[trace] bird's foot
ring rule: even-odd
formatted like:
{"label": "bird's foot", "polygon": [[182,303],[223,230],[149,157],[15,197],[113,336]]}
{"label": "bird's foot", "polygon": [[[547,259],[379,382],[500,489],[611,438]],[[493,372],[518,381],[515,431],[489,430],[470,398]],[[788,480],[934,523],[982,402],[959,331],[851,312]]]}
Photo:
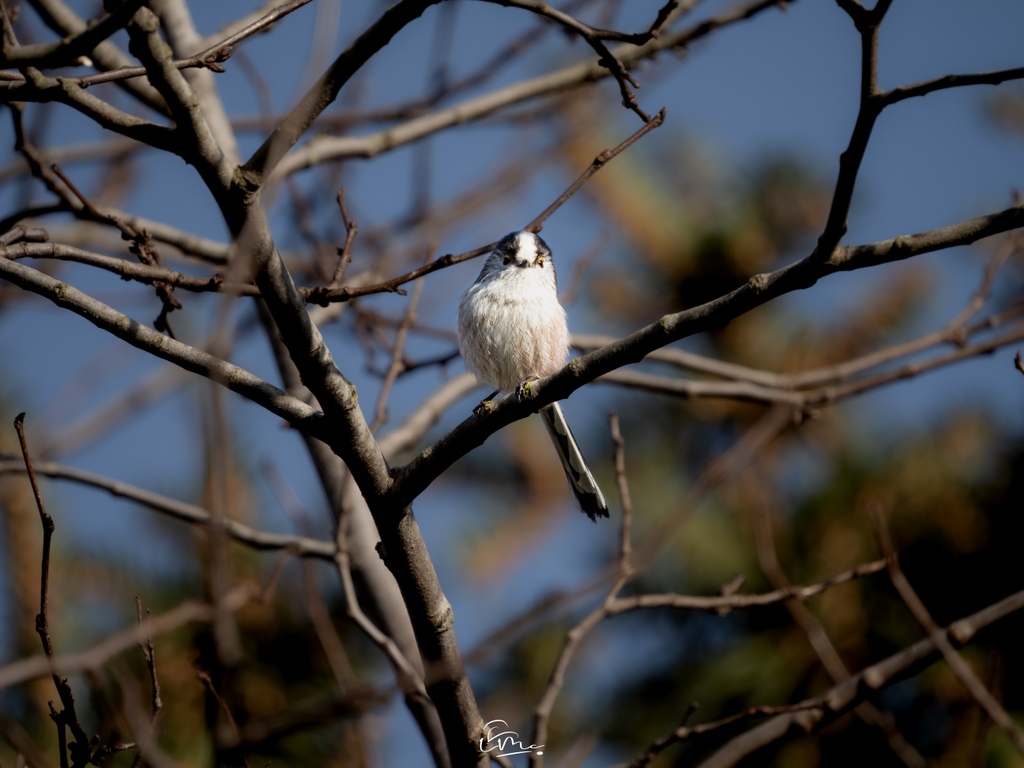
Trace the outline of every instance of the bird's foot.
{"label": "bird's foot", "polygon": [[530,391],[532,382],[539,380],[538,377],[531,376],[518,385],[515,391],[515,393],[519,401],[522,401],[531,397]]}

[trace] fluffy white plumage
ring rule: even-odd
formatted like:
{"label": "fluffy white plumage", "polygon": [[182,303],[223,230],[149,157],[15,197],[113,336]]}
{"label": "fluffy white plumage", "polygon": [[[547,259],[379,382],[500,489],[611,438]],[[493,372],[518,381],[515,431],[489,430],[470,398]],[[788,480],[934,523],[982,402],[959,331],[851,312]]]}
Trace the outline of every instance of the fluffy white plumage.
{"label": "fluffy white plumage", "polygon": [[458,324],[461,352],[469,368],[485,383],[501,391],[510,392],[528,379],[545,377],[559,370],[565,363],[568,351],[569,337],[565,313],[557,299],[556,277],[549,250],[540,238],[528,231],[505,236],[489,256],[477,280],[465,293],[459,307]]}
{"label": "fluffy white plumage", "polygon": [[[558,300],[556,278],[550,250],[541,238],[531,232],[521,231],[504,236],[489,256],[477,280],[465,293],[460,303],[458,315],[459,347],[468,368],[482,381],[500,391],[512,392],[526,381],[551,375],[563,367],[568,354],[569,336],[565,312]],[[540,409],[572,488],[584,512],[593,519],[608,515],[605,500],[570,431],[557,402]]]}

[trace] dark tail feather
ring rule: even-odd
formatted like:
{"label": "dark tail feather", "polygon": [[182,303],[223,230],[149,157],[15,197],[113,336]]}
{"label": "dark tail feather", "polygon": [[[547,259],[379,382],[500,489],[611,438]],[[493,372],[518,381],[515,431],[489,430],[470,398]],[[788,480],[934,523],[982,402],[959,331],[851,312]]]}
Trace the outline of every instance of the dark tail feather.
{"label": "dark tail feather", "polygon": [[583,512],[596,522],[597,517],[609,517],[608,507],[594,477],[581,452],[558,404],[554,403],[541,409],[540,413],[550,434],[573,492],[577,499]]}

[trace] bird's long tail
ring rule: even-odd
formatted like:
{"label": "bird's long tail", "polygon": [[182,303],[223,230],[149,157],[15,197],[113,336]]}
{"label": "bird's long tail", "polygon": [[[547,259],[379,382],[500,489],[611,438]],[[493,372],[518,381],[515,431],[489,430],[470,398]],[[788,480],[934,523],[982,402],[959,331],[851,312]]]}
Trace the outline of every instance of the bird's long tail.
{"label": "bird's long tail", "polygon": [[608,507],[594,477],[581,452],[558,403],[556,402],[541,409],[540,413],[551,436],[566,475],[583,512],[594,521],[599,517],[609,517]]}

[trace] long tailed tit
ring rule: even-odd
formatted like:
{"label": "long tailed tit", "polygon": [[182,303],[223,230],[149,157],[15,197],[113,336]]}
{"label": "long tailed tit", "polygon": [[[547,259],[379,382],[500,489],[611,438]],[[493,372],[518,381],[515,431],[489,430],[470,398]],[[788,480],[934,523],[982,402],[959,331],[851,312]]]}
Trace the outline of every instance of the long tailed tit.
{"label": "long tailed tit", "polygon": [[[568,354],[569,336],[565,312],[558,300],[555,272],[549,248],[541,238],[527,230],[508,234],[502,238],[487,259],[477,280],[463,295],[458,312],[459,347],[468,367],[483,383],[498,388],[495,393],[515,391],[527,381],[551,375],[563,367]],[[606,502],[571,432],[557,401],[540,410],[572,489],[583,511],[593,520],[609,516]]]}

